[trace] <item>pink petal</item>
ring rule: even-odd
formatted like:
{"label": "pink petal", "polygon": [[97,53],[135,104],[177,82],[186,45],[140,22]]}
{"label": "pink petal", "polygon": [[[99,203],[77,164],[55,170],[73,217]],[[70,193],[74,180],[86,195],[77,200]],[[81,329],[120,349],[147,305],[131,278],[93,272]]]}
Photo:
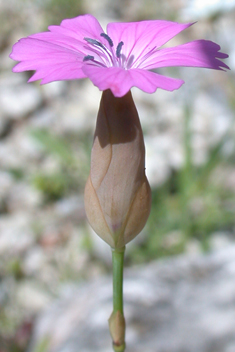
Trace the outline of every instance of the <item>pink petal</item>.
{"label": "pink petal", "polygon": [[185,44],[170,48],[162,49],[157,51],[147,58],[139,67],[145,69],[151,69],[163,67],[176,66],[201,67],[214,69],[218,70],[222,70],[225,68],[230,69],[227,65],[219,59],[223,59],[228,57],[228,55],[223,53],[219,52],[220,46],[213,42],[205,40],[197,40]]}
{"label": "pink petal", "polygon": [[154,20],[150,21],[146,21],[127,23],[109,23],[107,27],[107,33],[112,39],[114,43],[115,49],[119,42],[123,41],[122,53],[128,58],[132,55],[134,56],[134,62],[141,56],[143,57],[145,54],[155,47],[158,48],[167,42],[172,38],[178,34],[178,33],[192,25],[192,23],[184,24],[179,24],[179,23],[161,20]]}
{"label": "pink petal", "polygon": [[150,93],[155,92],[157,88],[159,88],[167,90],[172,91],[179,88],[184,82],[184,81],[177,79],[166,77],[153,72],[137,69],[125,70],[119,67],[103,68],[91,65],[87,65],[83,67],[83,71],[100,90],[110,89],[116,97],[122,97],[134,86],[139,88],[145,92]]}
{"label": "pink petal", "polygon": [[98,21],[94,16],[87,14],[86,15],[82,15],[71,19],[66,19],[61,22],[60,26],[49,26],[48,29],[52,32],[59,34],[61,34],[74,38],[79,41],[83,41],[84,37],[86,37],[98,40],[104,44],[108,44],[106,40],[99,35],[104,32],[101,26]]}
{"label": "pink petal", "polygon": [[43,79],[42,83],[47,83],[55,80],[70,79],[76,79],[83,78],[84,74],[81,68],[83,64],[82,60],[84,55],[73,50],[62,47],[56,44],[48,43],[41,40],[29,38],[24,38],[14,45],[10,57],[15,60],[22,61],[13,68],[13,72],[20,72],[28,70],[37,70],[37,74],[32,77],[30,81],[38,79]]}
{"label": "pink petal", "polygon": [[42,80],[40,84],[44,84],[49,83],[54,81],[67,80],[81,79],[86,77],[82,70],[78,68],[76,63],[68,63],[64,64],[56,65],[53,68],[49,67],[51,68],[46,67],[38,69],[37,72],[27,81],[30,82],[35,81],[39,79],[43,79]]}
{"label": "pink petal", "polygon": [[38,33],[30,36],[26,38],[35,39],[37,39],[45,42],[55,44],[64,48],[70,49],[82,53],[83,57],[88,54],[84,47],[85,43],[84,40],[80,41],[70,36],[65,35],[61,33],[62,34],[51,32],[41,32],[43,33]]}
{"label": "pink petal", "polygon": [[[38,33],[22,39],[14,45],[10,56],[13,60],[22,61],[13,68],[13,72],[20,72],[28,70],[36,70],[37,72],[33,75],[29,81],[33,81],[38,79],[42,79],[42,83],[47,83],[55,80],[74,79],[84,78],[85,76],[81,68],[83,64],[83,60],[84,56],[89,54],[89,50],[85,46],[87,45],[83,37],[95,38],[107,45],[106,40],[100,36],[103,30],[96,18],[91,15],[84,15],[71,19],[67,19],[62,21],[60,26],[49,26],[50,32],[46,32]],[[92,55],[96,58],[99,56],[93,52]]]}
{"label": "pink petal", "polygon": [[29,38],[23,38],[16,43],[13,47],[12,54],[11,52],[10,56],[13,60],[20,61],[28,60],[37,62],[38,59],[47,61],[48,59],[51,60],[55,56],[54,62],[63,61],[65,60],[65,57],[70,56],[76,57],[82,61],[84,55],[74,50],[69,49],[65,48],[53,43],[49,43],[41,40]]}

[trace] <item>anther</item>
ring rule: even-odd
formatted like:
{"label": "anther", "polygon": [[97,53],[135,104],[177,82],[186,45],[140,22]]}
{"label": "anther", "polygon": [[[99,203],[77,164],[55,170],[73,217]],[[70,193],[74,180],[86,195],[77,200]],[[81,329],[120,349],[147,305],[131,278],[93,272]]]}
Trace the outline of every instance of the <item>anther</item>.
{"label": "anther", "polygon": [[103,48],[105,48],[104,45],[97,40],[85,37],[84,36],[84,40],[91,44],[99,46]]}
{"label": "anther", "polygon": [[118,42],[120,43],[117,45],[116,51],[116,55],[119,59],[120,58],[122,46],[124,45],[124,42],[120,41],[122,42]]}
{"label": "anther", "polygon": [[100,36],[104,37],[108,42],[111,48],[112,46],[113,48],[113,42],[111,38],[105,33],[101,33]]}
{"label": "anther", "polygon": [[84,57],[83,60],[84,61],[94,60],[94,56],[88,55]]}

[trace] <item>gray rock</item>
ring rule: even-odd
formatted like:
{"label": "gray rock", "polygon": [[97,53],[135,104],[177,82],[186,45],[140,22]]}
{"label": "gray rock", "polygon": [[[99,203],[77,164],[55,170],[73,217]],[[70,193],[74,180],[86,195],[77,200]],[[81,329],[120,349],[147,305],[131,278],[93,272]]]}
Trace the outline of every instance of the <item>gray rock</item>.
{"label": "gray rock", "polygon": [[43,154],[42,149],[29,134],[26,127],[22,126],[13,131],[9,137],[5,139],[0,142],[0,164],[3,169],[15,169],[19,168],[20,169],[24,168],[26,174],[28,167],[31,168],[35,165],[42,155]]}
{"label": "gray rock", "polygon": [[28,250],[23,259],[22,266],[24,274],[28,276],[32,275],[36,276],[36,274],[45,268],[46,256],[45,252],[44,252],[42,247],[38,245],[35,245],[35,246]]}
{"label": "gray rock", "polygon": [[39,129],[43,129],[48,128],[48,129],[52,128],[53,124],[56,122],[57,118],[56,113],[50,108],[46,107],[39,110],[32,114],[32,116],[29,122],[29,125],[33,130],[38,128]]}
{"label": "gray rock", "polygon": [[37,209],[42,202],[42,194],[34,188],[29,185],[23,182],[19,182],[12,186],[11,189],[8,193],[7,205],[10,212],[26,211],[26,212],[30,213],[32,209]]}
{"label": "gray rock", "polygon": [[71,85],[71,90],[65,105],[63,100],[56,103],[55,108],[58,113],[58,118],[57,125],[55,126],[57,133],[68,133],[94,131],[95,127],[96,118],[100,100],[100,94],[99,90],[95,89],[90,82],[87,80],[82,82],[81,88]]}
{"label": "gray rock", "polygon": [[196,19],[200,18],[198,19],[206,18],[214,16],[219,13],[224,13],[229,12],[234,10],[235,6],[235,1],[233,0],[227,0],[207,1],[193,0],[191,1],[185,1],[185,5],[182,11],[181,12],[182,16],[186,19],[194,17]]}
{"label": "gray rock", "polygon": [[4,115],[14,120],[18,120],[23,118],[31,112],[35,110],[41,103],[42,99],[39,91],[33,84],[29,85],[23,84],[25,85],[18,85],[10,87],[5,87],[4,89],[0,89],[0,99],[1,109]]}
{"label": "gray rock", "polygon": [[[235,344],[234,328],[235,324],[235,245],[229,248],[204,256],[188,257],[186,256],[152,263],[142,267],[137,267],[126,270],[124,285],[125,311],[127,326],[127,352],[139,351],[159,352],[232,352]],[[109,335],[107,320],[112,310],[112,296],[111,277],[103,277],[67,291],[64,295],[39,317],[36,325],[32,342],[28,351],[32,352],[36,346],[47,339],[48,345],[44,352],[76,352],[111,351],[111,343]]]}
{"label": "gray rock", "polygon": [[0,255],[5,257],[10,256],[14,257],[25,251],[33,245],[34,241],[34,235],[31,229],[31,223],[32,219],[27,213],[23,212],[19,212],[12,215],[6,214],[8,215],[1,216],[0,221]]}
{"label": "gray rock", "polygon": [[85,214],[83,196],[71,196],[66,198],[65,198],[56,202],[54,210],[55,210],[55,214],[58,218],[63,219],[73,220],[73,222],[80,222],[78,221],[85,218]]}
{"label": "gray rock", "polygon": [[49,83],[51,84],[42,85],[41,89],[43,94],[46,99],[52,99],[62,95],[66,93],[67,83],[64,81],[57,81],[53,82]]}
{"label": "gray rock", "polygon": [[5,171],[1,171],[0,169],[0,186],[1,184],[0,193],[0,201],[4,199],[8,194],[12,188],[14,184],[14,180],[11,174]]}
{"label": "gray rock", "polygon": [[16,294],[16,301],[19,306],[26,310],[31,312],[35,314],[36,313],[47,306],[49,303],[51,299],[50,295],[37,283],[29,280],[24,280],[19,284],[17,285]]}

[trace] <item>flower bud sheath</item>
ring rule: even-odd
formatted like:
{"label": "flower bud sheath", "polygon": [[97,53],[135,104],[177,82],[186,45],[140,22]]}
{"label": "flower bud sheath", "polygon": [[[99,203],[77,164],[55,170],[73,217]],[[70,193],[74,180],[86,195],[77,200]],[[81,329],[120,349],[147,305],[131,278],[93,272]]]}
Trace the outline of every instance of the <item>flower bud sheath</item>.
{"label": "flower bud sheath", "polygon": [[97,119],[97,123],[91,157],[91,167],[90,174],[85,189],[85,207],[87,216],[90,223],[97,234],[113,248],[122,248],[130,241],[141,231],[145,224],[149,215],[151,200],[150,188],[145,173],[145,150],[142,131],[137,111],[130,92],[120,98],[116,98],[109,89],[103,92]]}

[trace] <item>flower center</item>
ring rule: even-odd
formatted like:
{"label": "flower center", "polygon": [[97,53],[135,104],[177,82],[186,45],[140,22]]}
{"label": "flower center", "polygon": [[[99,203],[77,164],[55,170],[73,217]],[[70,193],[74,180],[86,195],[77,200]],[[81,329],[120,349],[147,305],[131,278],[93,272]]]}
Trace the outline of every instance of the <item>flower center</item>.
{"label": "flower center", "polygon": [[125,55],[121,53],[124,43],[123,41],[119,42],[116,48],[116,51],[113,50],[114,45],[112,40],[106,33],[102,33],[99,35],[106,39],[108,45],[105,45],[99,41],[95,39],[85,37],[84,39],[88,44],[84,47],[90,51],[90,54],[86,55],[83,59],[84,62],[88,60],[90,64],[97,66],[106,67],[121,67],[125,69],[129,69]]}

